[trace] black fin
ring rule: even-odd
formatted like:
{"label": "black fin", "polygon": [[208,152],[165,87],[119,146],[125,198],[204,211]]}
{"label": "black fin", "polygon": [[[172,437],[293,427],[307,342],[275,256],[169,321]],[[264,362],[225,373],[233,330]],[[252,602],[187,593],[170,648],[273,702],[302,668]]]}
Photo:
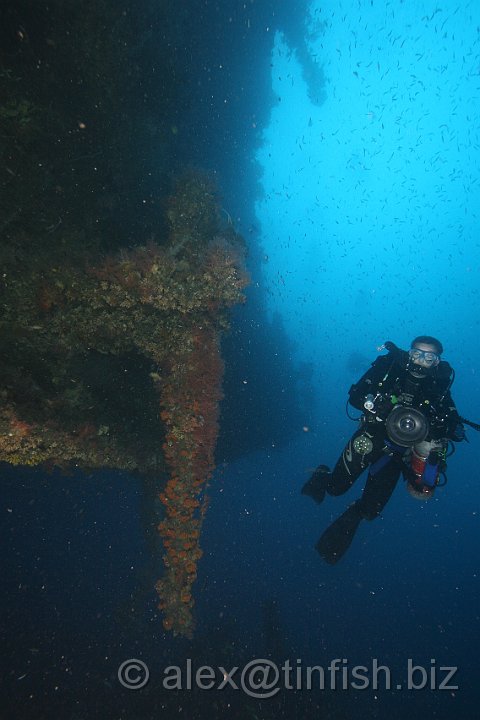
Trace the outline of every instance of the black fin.
{"label": "black fin", "polygon": [[359,524],[362,519],[362,515],[356,503],[354,503],[336,520],[330,525],[322,535],[316,545],[316,549],[323,559],[329,564],[336,564],[344,555],[350,546],[352,542]]}

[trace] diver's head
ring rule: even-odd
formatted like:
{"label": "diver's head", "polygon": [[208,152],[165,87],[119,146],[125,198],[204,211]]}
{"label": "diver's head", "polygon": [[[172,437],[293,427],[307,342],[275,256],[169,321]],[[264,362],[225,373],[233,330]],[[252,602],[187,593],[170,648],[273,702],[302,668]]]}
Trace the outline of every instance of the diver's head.
{"label": "diver's head", "polygon": [[443,351],[443,346],[437,339],[430,336],[419,336],[412,341],[409,356],[408,370],[415,378],[422,378],[428,375],[437,367],[440,362],[440,358]]}

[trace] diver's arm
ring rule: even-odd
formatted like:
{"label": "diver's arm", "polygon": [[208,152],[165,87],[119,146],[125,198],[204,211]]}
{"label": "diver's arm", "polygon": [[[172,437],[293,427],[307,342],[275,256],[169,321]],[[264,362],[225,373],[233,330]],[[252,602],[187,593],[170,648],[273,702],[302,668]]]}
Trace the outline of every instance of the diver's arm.
{"label": "diver's arm", "polygon": [[446,429],[447,427],[446,437],[452,441],[459,442],[466,440],[465,428],[461,420],[455,404],[449,390],[445,396],[444,400],[442,404],[446,409]]}
{"label": "diver's arm", "polygon": [[437,437],[443,437],[456,442],[460,442],[466,439],[465,430],[464,426],[461,420],[455,404],[449,390],[444,396],[440,405],[437,409],[435,420],[431,424],[431,432]]}
{"label": "diver's arm", "polygon": [[387,341],[377,350],[388,350],[388,355],[379,356],[372,364],[371,368],[362,376],[358,382],[351,386],[349,393],[349,401],[352,406],[363,412],[366,396],[370,394],[377,395],[380,383],[384,380],[394,365],[405,368],[408,361],[408,353],[395,345],[392,341]]}
{"label": "diver's arm", "polygon": [[368,371],[349,389],[349,401],[352,406],[359,410],[364,411],[364,405],[367,394],[376,395],[379,383],[388,371],[388,368],[392,366],[392,361],[389,355],[378,357],[372,364]]}

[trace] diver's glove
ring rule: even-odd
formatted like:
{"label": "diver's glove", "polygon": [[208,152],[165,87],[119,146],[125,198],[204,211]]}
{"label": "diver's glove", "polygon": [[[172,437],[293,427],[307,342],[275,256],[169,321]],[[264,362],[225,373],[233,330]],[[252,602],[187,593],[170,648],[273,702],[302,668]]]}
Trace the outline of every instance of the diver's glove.
{"label": "diver's glove", "polygon": [[386,341],[381,347],[380,349],[386,349],[389,353],[393,353],[393,354],[401,352],[401,350],[391,341]]}
{"label": "diver's glove", "polygon": [[408,353],[397,346],[391,341],[387,341],[377,348],[379,352],[383,350],[387,350],[392,359],[400,363],[408,359]]}
{"label": "diver's glove", "polygon": [[452,434],[451,439],[456,442],[460,442],[466,440],[467,440],[466,434],[464,426],[461,422],[458,422],[453,430]]}
{"label": "diver's glove", "polygon": [[382,350],[388,350],[388,354],[391,359],[399,365],[406,365],[408,361],[408,352],[396,346],[391,340],[387,340],[378,349],[379,353]]}

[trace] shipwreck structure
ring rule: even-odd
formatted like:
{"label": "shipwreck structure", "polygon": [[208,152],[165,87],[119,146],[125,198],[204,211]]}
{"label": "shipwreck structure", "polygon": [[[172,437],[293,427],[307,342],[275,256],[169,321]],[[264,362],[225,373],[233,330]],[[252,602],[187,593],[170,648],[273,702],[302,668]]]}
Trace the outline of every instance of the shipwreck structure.
{"label": "shipwreck structure", "polygon": [[228,324],[227,310],[243,299],[242,290],[246,284],[243,241],[224,218],[210,177],[192,170],[179,179],[165,206],[167,232],[161,243],[153,242],[107,255],[72,245],[67,253],[39,253],[29,263],[15,245],[3,248],[0,333],[2,352],[0,363],[0,461],[16,465],[38,465],[80,469],[115,468],[156,477],[164,516],[157,528],[163,541],[165,571],[157,586],[165,629],[187,636],[192,634],[192,587],[200,554],[200,532],[208,501],[206,489],[213,469],[223,371],[220,344],[221,334]]}

